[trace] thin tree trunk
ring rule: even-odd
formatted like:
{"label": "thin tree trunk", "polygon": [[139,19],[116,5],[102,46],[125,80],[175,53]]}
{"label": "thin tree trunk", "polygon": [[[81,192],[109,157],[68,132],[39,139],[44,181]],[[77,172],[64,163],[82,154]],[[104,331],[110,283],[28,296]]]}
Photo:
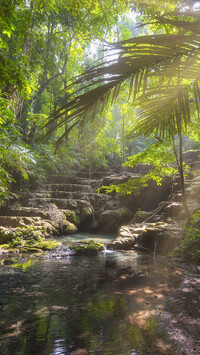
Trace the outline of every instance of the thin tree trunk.
{"label": "thin tree trunk", "polygon": [[122,164],[126,163],[125,162],[125,119],[123,114],[122,119]]}
{"label": "thin tree trunk", "polygon": [[189,222],[191,218],[191,215],[187,204],[185,190],[185,183],[183,167],[183,155],[182,138],[181,124],[180,122],[179,131],[179,164],[178,166],[180,178],[181,189],[182,197],[182,203],[185,210],[187,221]]}
{"label": "thin tree trunk", "polygon": [[[187,204],[185,190],[185,184],[183,166],[183,154],[182,135],[182,117],[180,112],[178,109],[179,113],[177,119],[177,124],[179,140],[179,162],[178,167],[180,179],[181,188],[182,198],[182,202],[186,215],[187,222],[189,223],[191,219],[191,215]],[[178,85],[180,88],[180,63],[179,61],[178,76]]]}

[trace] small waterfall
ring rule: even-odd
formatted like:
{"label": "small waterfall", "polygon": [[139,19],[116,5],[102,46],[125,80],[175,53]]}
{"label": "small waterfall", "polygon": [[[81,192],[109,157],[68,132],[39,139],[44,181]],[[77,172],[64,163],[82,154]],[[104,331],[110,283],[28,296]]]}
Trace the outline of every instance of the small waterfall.
{"label": "small waterfall", "polygon": [[52,258],[64,258],[66,261],[66,258],[70,260],[70,257],[74,255],[75,253],[74,251],[69,248],[70,247],[66,245],[62,245],[60,246],[55,250],[51,253],[50,253],[45,257]]}
{"label": "small waterfall", "polygon": [[102,250],[102,253],[109,254],[115,253],[114,252],[114,250],[108,249],[107,248],[107,243],[105,243],[104,246],[104,250]]}

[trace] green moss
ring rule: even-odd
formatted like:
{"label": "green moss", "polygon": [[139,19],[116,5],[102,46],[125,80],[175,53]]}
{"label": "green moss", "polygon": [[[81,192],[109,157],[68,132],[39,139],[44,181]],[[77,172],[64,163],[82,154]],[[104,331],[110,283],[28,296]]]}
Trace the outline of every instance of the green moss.
{"label": "green moss", "polygon": [[43,241],[45,240],[41,241],[35,244],[35,246],[39,249],[45,250],[49,250],[57,248],[61,243],[60,242],[52,241]]}
{"label": "green moss", "polygon": [[78,212],[77,210],[78,218],[78,223],[81,223],[82,222],[89,217],[92,216],[93,212],[92,208],[89,206],[84,206],[80,208]]}
{"label": "green moss", "polygon": [[32,260],[31,259],[26,262],[22,263],[14,263],[12,266],[12,268],[23,269],[21,270],[25,271],[31,268],[33,264]]}
{"label": "green moss", "polygon": [[1,228],[0,231],[0,244],[11,243],[13,243],[13,245],[18,244],[19,244],[24,240],[31,240],[29,239],[39,240],[39,239],[42,235],[41,231],[38,227],[30,226],[25,226],[27,227],[7,228]]}
{"label": "green moss", "polygon": [[77,255],[84,255],[88,256],[93,255],[97,255],[99,251],[103,250],[104,249],[104,245],[100,243],[95,242],[92,240],[84,242],[80,243],[77,244],[77,245],[70,247],[75,253]]}
{"label": "green moss", "polygon": [[88,246],[89,247],[95,249],[104,248],[104,244],[96,242],[92,240],[88,241],[86,241],[86,242]]}
{"label": "green moss", "polygon": [[68,221],[65,221],[65,224],[63,226],[63,232],[67,234],[71,234],[76,232],[77,231],[77,227],[75,226],[76,225]]}
{"label": "green moss", "polygon": [[138,209],[133,218],[129,223],[130,224],[141,223],[151,216],[152,215],[152,211],[150,212],[143,211],[140,209]]}
{"label": "green moss", "polygon": [[1,229],[1,243],[0,248],[7,250],[8,253],[13,252],[31,252],[35,253],[35,252],[39,253],[45,250],[50,250],[58,247],[61,243],[54,241],[47,241],[42,238],[42,234],[41,230],[38,230],[37,227],[33,227],[27,226],[28,227],[18,228],[13,229],[5,228]]}
{"label": "green moss", "polygon": [[27,252],[37,253],[42,252],[42,249],[41,249],[34,247],[27,247],[25,248]]}
{"label": "green moss", "polygon": [[8,249],[9,248],[9,244],[2,244],[1,246],[0,244],[0,248],[3,249]]}
{"label": "green moss", "polygon": [[183,259],[187,261],[191,261],[200,264],[200,210],[197,211],[197,212],[193,214],[190,226],[186,229],[185,237],[179,247],[175,248],[173,252],[168,255],[171,257],[178,257]]}
{"label": "green moss", "polygon": [[76,225],[78,224],[78,221],[77,216],[75,212],[76,211],[66,210],[62,210],[62,211],[64,214],[67,220],[68,221]]}

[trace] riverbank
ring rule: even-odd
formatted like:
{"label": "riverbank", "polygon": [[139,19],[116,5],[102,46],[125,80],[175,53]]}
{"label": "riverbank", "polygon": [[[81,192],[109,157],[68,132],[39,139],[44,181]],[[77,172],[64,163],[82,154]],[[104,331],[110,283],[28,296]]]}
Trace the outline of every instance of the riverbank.
{"label": "riverbank", "polygon": [[182,354],[193,355],[200,355],[200,299],[199,295],[200,289],[200,266],[193,266],[183,265],[183,269],[185,273],[184,279],[180,286],[173,291],[170,295],[165,298],[163,310],[159,316],[159,322],[164,328],[168,334],[170,338],[175,344],[179,345],[182,351]]}
{"label": "riverbank", "polygon": [[[70,255],[68,248],[64,247],[63,250],[51,251],[39,256],[25,254],[3,262],[0,268],[0,352],[5,355],[26,354],[44,354],[48,355],[54,353],[75,355],[79,349],[85,350],[85,354],[94,353],[109,354],[150,354],[169,355],[174,354],[179,347],[169,340],[169,336],[156,322],[156,318],[164,308],[158,306],[166,296],[170,296],[177,284],[180,284],[183,278],[183,274],[179,267],[171,268],[166,257],[156,257],[155,263],[151,255],[133,251],[106,251],[90,257]],[[176,354],[181,355],[179,349]]]}
{"label": "riverbank", "polygon": [[[66,324],[67,329],[71,327],[73,332],[67,335],[61,330],[63,341],[68,342],[68,337],[73,339],[73,344],[62,345],[67,349],[64,353],[75,355],[78,348],[84,350],[86,355],[93,350],[93,344],[98,348],[102,344],[111,351],[117,351],[119,337],[121,346],[126,348],[127,354],[131,354],[133,349],[137,354],[164,355],[178,354],[195,355],[200,354],[199,341],[199,303],[200,267],[194,267],[174,262],[169,262],[168,258],[135,251],[114,251],[106,250],[94,256],[75,256],[69,249],[67,236],[59,248],[39,255],[28,253],[1,256],[0,281],[1,288],[0,295],[0,304],[1,320],[0,324],[2,344],[8,343],[16,345],[16,349],[21,346],[20,339],[28,336],[28,346],[32,349],[32,341],[37,343],[38,349],[37,355],[41,353],[49,334],[40,334],[38,341],[34,334],[39,334],[38,324],[48,324],[56,317]],[[85,235],[78,235],[77,240],[86,239]],[[49,354],[53,351],[53,337],[52,339]],[[9,311],[15,301],[14,313]],[[82,329],[76,328],[81,321]],[[28,313],[33,315],[31,319],[27,318]],[[110,333],[113,345],[108,339]],[[59,336],[55,327],[55,336]],[[73,351],[68,349],[73,345]],[[31,334],[28,333],[31,325]],[[21,302],[21,297],[26,303]],[[4,355],[10,355],[9,351]]]}

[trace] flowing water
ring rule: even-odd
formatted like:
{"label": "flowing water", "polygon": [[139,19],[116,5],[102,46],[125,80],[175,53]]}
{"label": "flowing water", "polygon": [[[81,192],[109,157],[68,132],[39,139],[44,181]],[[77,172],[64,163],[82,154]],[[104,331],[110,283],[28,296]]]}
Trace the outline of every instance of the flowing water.
{"label": "flowing water", "polygon": [[76,233],[72,235],[63,236],[65,237],[60,238],[61,241],[67,244],[68,244],[71,242],[79,242],[83,241],[94,240],[99,243],[104,243],[104,244],[112,241],[115,238],[111,235],[105,235],[93,234],[89,234],[89,240],[88,237],[88,233]]}
{"label": "flowing water", "polygon": [[[156,322],[155,316],[162,311],[161,299],[167,294],[180,282],[182,276],[180,271],[169,266],[165,258],[158,258],[154,264],[152,256],[137,253],[133,251],[121,252],[112,252],[106,250],[95,257],[78,257],[70,254],[68,247],[65,245],[57,251],[41,256],[28,257],[20,256],[9,259],[2,259],[0,270],[0,355],[22,355],[109,354],[123,355],[138,354],[173,354],[172,346],[165,337]],[[80,235],[76,237],[83,240],[86,235]],[[109,240],[109,237],[101,237],[101,241]],[[69,241],[69,236],[65,243]]]}

